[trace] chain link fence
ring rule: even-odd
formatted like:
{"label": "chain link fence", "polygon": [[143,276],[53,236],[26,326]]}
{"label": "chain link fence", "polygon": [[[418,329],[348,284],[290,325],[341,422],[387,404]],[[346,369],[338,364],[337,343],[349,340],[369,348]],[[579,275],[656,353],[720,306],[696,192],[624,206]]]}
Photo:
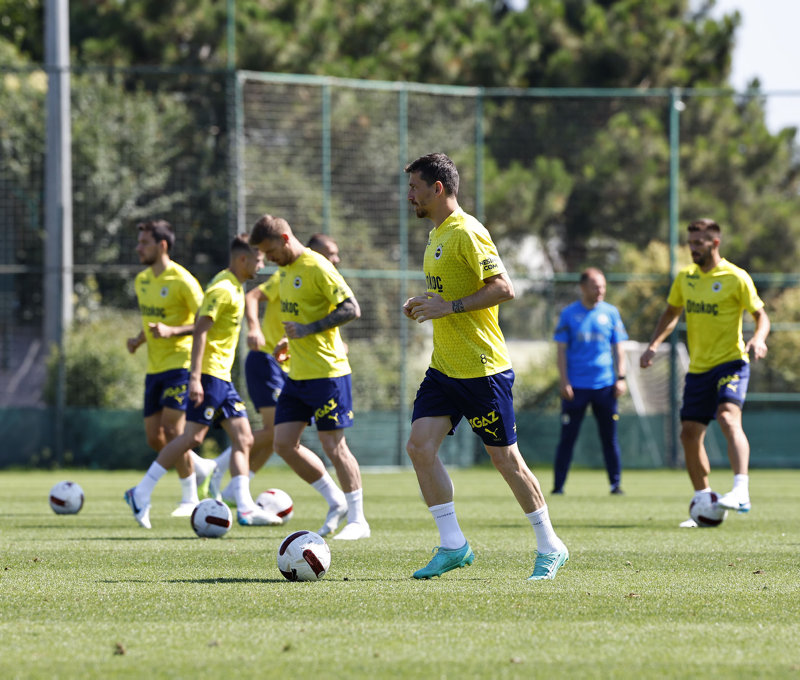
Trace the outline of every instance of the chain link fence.
{"label": "chain link fence", "polygon": [[[347,436],[355,453],[365,464],[404,464],[411,403],[430,356],[430,326],[411,324],[400,313],[403,300],[425,289],[420,264],[431,223],[417,220],[407,207],[404,165],[425,152],[444,151],[456,161],[461,175],[460,204],[489,227],[515,283],[518,299],[501,307],[501,322],[514,358],[520,446],[529,461],[550,461],[558,435],[558,391],[552,332],[560,309],[577,297],[578,271],[587,264],[604,268],[609,281],[608,300],[620,307],[632,340],[646,341],[665,302],[671,272],[682,261],[676,231],[698,215],[712,215],[728,228],[723,254],[751,271],[776,325],[773,340],[781,360],[756,367],[745,417],[756,465],[797,465],[790,438],[800,366],[792,353],[799,315],[795,316],[798,276],[772,270],[768,249],[746,242],[742,234],[760,199],[743,192],[761,191],[768,200],[788,200],[794,140],[778,135],[771,152],[786,153],[786,173],[759,176],[756,186],[740,188],[733,167],[719,167],[712,143],[755,147],[753,106],[764,98],[719,91],[491,90],[241,72],[236,74],[135,69],[75,69],[71,76],[72,93],[75,338],[84,328],[91,340],[78,340],[60,357],[43,343],[43,195],[46,74],[36,70],[0,72],[0,362],[4,442],[0,465],[65,463],[116,467],[139,466],[149,461],[138,409],[144,376],[141,362],[125,353],[121,343],[138,329],[133,279],[140,266],[134,251],[137,221],[153,216],[168,218],[178,233],[173,256],[205,283],[226,264],[229,238],[267,212],[286,217],[302,241],[317,231],[331,234],[340,245],[343,272],[362,306],[362,319],[342,329],[350,348],[357,424]],[[660,375],[642,382],[643,393],[659,395],[644,412],[629,397],[622,401],[621,439],[626,466],[679,464],[675,432],[675,385],[666,385]],[[467,464],[483,459],[478,441],[463,424],[444,450],[446,463]],[[77,362],[64,387],[47,380],[54,362],[106,353],[113,344],[116,354],[99,368]],[[595,433],[587,423],[576,450],[576,463],[601,464]],[[788,213],[774,223],[775,238],[792,233],[797,218]],[[724,448],[713,433],[709,445],[715,463],[725,462]],[[102,372],[107,391],[73,377]],[[759,169],[745,147],[728,156]],[[712,123],[724,115],[732,122],[726,138]],[[65,410],[56,411],[56,390],[65,389]],[[632,345],[629,375],[636,372],[636,347]]]}

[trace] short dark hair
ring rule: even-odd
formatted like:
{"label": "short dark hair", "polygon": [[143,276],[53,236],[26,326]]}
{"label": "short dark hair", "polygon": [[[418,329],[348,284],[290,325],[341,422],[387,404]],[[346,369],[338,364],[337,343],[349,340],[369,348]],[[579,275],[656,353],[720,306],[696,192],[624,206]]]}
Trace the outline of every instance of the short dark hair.
{"label": "short dark hair", "polygon": [[332,237],[323,233],[314,233],[309,239],[306,245],[309,249],[317,250],[326,246],[337,243]]}
{"label": "short dark hair", "polygon": [[142,232],[146,232],[151,234],[156,243],[163,241],[167,241],[167,251],[169,252],[174,244],[175,240],[175,236],[170,223],[162,219],[150,219],[137,224],[138,231]]}
{"label": "short dark hair", "polygon": [[454,162],[445,153],[433,153],[421,157],[412,162],[405,167],[405,173],[419,173],[423,181],[430,186],[438,180],[442,183],[446,195],[457,195],[459,187],[459,175]]}
{"label": "short dark hair", "polygon": [[689,224],[687,228],[687,232],[711,232],[712,236],[721,237],[721,229],[718,223],[709,218],[703,218],[694,221]]}
{"label": "short dark hair", "polygon": [[291,228],[286,220],[282,218],[273,216],[269,214],[266,214],[257,220],[253,227],[249,238],[252,245],[257,247],[263,240],[280,238],[282,234],[292,234]]}
{"label": "short dark hair", "polygon": [[230,246],[230,251],[232,256],[236,256],[238,254],[254,254],[254,249],[250,244],[250,236],[245,233],[235,236],[233,239]]}

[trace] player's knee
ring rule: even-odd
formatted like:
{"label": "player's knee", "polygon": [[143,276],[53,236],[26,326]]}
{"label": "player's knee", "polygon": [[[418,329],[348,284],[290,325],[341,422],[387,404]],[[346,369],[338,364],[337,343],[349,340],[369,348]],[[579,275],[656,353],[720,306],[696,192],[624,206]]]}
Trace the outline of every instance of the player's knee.
{"label": "player's knee", "polygon": [[159,451],[166,445],[167,441],[166,437],[164,436],[163,432],[156,434],[151,434],[147,436],[147,442],[149,447],[155,451]]}
{"label": "player's knee", "polygon": [[429,464],[434,460],[436,452],[432,446],[427,442],[423,442],[410,438],[406,445],[406,451],[410,459],[415,466]]}

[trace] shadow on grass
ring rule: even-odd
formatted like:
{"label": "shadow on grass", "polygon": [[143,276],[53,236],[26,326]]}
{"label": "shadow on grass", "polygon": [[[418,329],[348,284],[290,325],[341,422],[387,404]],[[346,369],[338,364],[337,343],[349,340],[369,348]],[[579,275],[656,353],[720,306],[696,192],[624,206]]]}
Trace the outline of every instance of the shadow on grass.
{"label": "shadow on grass", "polygon": [[206,578],[202,579],[170,579],[162,581],[164,583],[209,584],[249,584],[262,583],[266,584],[277,583],[288,583],[287,579],[249,578]]}

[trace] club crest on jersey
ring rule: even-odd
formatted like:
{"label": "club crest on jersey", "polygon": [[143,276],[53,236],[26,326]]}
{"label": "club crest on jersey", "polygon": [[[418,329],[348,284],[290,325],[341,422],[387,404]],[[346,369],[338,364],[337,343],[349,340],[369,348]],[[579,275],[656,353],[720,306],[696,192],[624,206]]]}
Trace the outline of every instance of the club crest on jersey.
{"label": "club crest on jersey", "polygon": [[296,276],[293,282],[293,285],[295,289],[299,289],[302,285],[302,280],[300,276]]}
{"label": "club crest on jersey", "polygon": [[434,256],[436,260],[440,259],[442,255],[443,249],[442,245],[439,245],[436,250]]}
{"label": "club crest on jersey", "polygon": [[715,281],[712,285],[712,291],[715,292],[719,292],[722,288],[722,283],[718,281]]}
{"label": "club crest on jersey", "polygon": [[597,322],[602,325],[607,326],[605,325],[609,325],[610,321],[608,315],[604,313],[600,313],[597,317]]}
{"label": "club crest on jersey", "polygon": [[214,415],[214,409],[211,407],[207,407],[204,411],[204,419],[211,421]]}
{"label": "club crest on jersey", "polygon": [[160,295],[163,298],[167,297],[169,290],[168,292],[168,287],[165,286],[161,288]]}

